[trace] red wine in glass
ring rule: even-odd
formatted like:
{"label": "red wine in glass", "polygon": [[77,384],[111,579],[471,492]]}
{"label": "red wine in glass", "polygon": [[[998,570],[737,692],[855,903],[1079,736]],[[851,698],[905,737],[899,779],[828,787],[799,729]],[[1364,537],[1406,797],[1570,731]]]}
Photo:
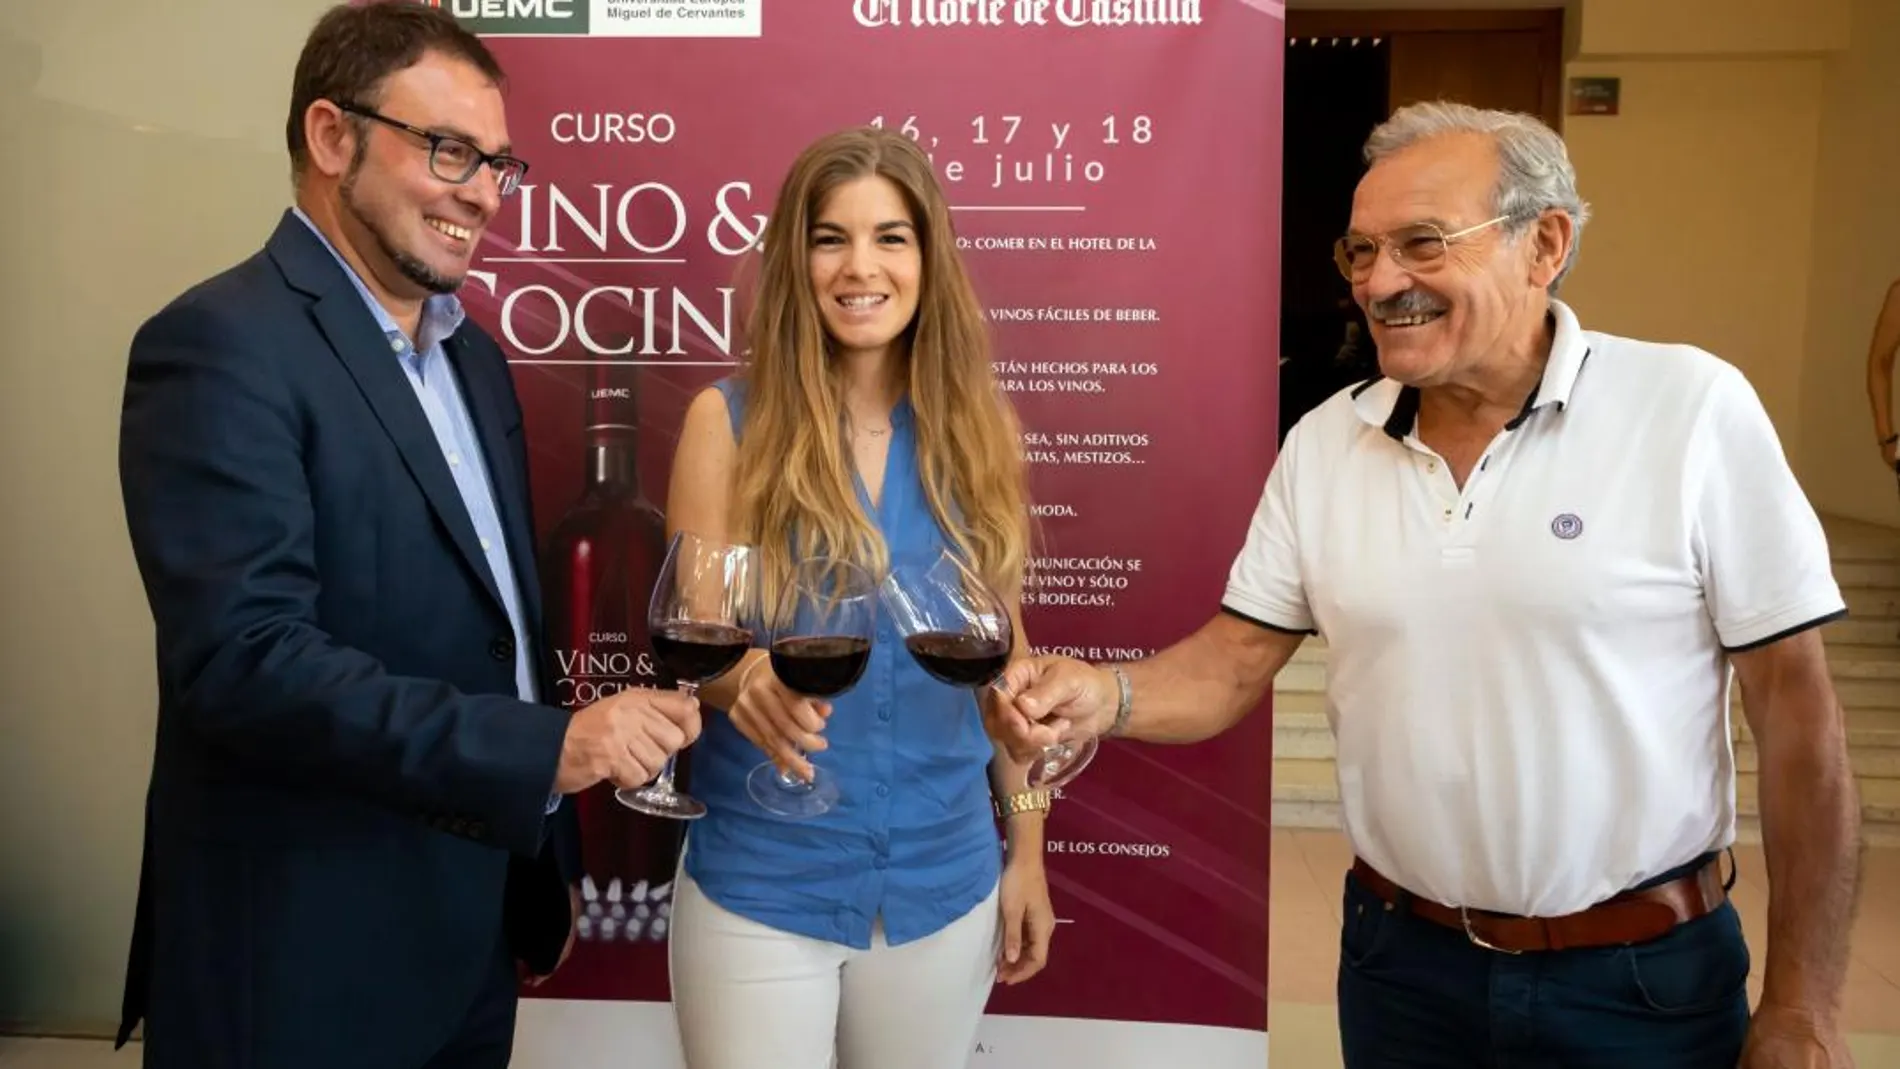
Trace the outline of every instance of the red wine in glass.
{"label": "red wine in glass", "polygon": [[[695,696],[700,685],[732,670],[752,644],[752,631],[744,625],[752,593],[752,552],[749,547],[732,545],[683,531],[674,536],[652,593],[648,613],[648,632],[656,657],[687,694]],[[637,789],[622,788],[614,795],[621,804],[656,817],[689,820],[706,815],[705,804],[673,787],[674,758],[670,757],[654,783]]]}
{"label": "red wine in glass", "polygon": [[702,683],[722,675],[740,661],[751,645],[751,632],[733,625],[689,621],[669,624],[655,631],[651,637],[655,655],[676,679]]}
{"label": "red wine in glass", "polygon": [[[1000,597],[962,560],[946,550],[927,564],[906,563],[894,567],[880,589],[910,655],[932,677],[951,685],[975,690],[991,687],[1009,697],[1001,677],[1008,664],[1015,639],[1010,616]],[[1056,787],[1071,781],[1093,759],[1098,743],[1091,737],[1076,744],[1062,743],[1045,748],[1026,773],[1031,787]]]}
{"label": "red wine in glass", "polygon": [[906,649],[931,677],[953,686],[975,689],[990,685],[1001,676],[1009,660],[1009,647],[1003,640],[956,632],[928,631],[908,636],[905,641]]}
{"label": "red wine in glass", "polygon": [[[776,598],[769,626],[769,654],[773,674],[785,688],[803,697],[824,700],[849,691],[859,681],[870,659],[878,589],[872,576],[861,567],[843,559],[822,557],[797,562]],[[823,814],[835,806],[840,792],[834,777],[813,761],[813,778],[808,782],[782,772],[769,759],[754,768],[748,777],[748,793],[763,809],[781,816],[804,819]]]}
{"label": "red wine in glass", "polygon": [[774,673],[791,691],[812,697],[829,698],[845,692],[860,678],[868,663],[871,647],[870,640],[854,637],[825,635],[783,638],[773,642],[769,653]]}

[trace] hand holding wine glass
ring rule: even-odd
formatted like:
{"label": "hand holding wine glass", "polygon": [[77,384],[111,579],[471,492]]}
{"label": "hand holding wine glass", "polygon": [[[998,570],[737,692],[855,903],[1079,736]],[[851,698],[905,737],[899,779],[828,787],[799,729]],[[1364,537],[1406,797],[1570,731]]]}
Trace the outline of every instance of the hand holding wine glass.
{"label": "hand holding wine glass", "polygon": [[[649,635],[657,658],[687,696],[696,698],[698,686],[727,672],[743,658],[753,639],[746,625],[753,595],[752,553],[749,547],[728,544],[683,531],[674,536],[651,598],[648,617]],[[669,757],[654,784],[642,788],[618,790],[615,797],[624,805],[650,815],[674,819],[695,819],[707,813],[704,803],[673,789],[673,759]]]}
{"label": "hand holding wine glass", "polygon": [[698,737],[702,725],[698,702],[686,694],[642,688],[628,688],[577,710],[568,723],[554,789],[561,794],[575,794],[606,780],[620,787],[636,787],[654,778],[674,755]]}
{"label": "hand holding wine glass", "polygon": [[825,749],[828,745],[821,734],[831,711],[829,703],[805,697],[789,689],[774,673],[768,656],[763,656],[743,670],[741,688],[728,714],[735,728],[751,743],[771,758],[782,771],[808,780],[814,774],[806,753]]}
{"label": "hand holding wine glass", "polygon": [[1013,702],[995,707],[993,716],[985,715],[990,735],[1002,742],[1013,755],[1062,745],[1074,739],[1092,739],[1104,735],[1112,725],[1119,707],[1120,687],[1112,672],[1066,656],[1049,654],[1021,658],[1007,668],[1002,684],[1014,697]]}
{"label": "hand holding wine glass", "polygon": [[[865,569],[842,558],[820,557],[799,561],[788,576],[767,620],[770,668],[776,681],[802,705],[838,696],[855,686],[869,662],[877,596],[875,581]],[[759,764],[748,777],[748,791],[755,802],[768,811],[786,817],[807,818],[830,811],[840,795],[837,780],[805,759],[802,748],[795,748],[791,757],[812,770],[808,778],[789,776],[772,759]]]}
{"label": "hand holding wine glass", "polygon": [[[993,687],[1005,700],[1013,697],[1003,679],[1015,645],[1014,627],[1004,602],[964,562],[946,550],[928,564],[908,563],[895,566],[882,585],[882,593],[910,654],[929,675],[950,685],[976,690]],[[1075,743],[1061,742],[1045,748],[1030,762],[1028,785],[1040,788],[1061,786],[1077,776],[1093,757],[1098,745],[1092,736]]]}

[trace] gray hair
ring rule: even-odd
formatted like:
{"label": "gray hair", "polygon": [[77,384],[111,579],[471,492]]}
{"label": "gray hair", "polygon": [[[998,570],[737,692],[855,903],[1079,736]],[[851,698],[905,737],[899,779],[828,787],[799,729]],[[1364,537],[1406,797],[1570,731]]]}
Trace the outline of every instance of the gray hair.
{"label": "gray hair", "polygon": [[1541,120],[1523,113],[1480,109],[1460,103],[1439,101],[1415,103],[1402,108],[1372,131],[1364,147],[1365,160],[1369,165],[1427,139],[1447,134],[1474,133],[1490,137],[1496,144],[1500,160],[1499,182],[1494,194],[1494,214],[1508,217],[1507,232],[1519,232],[1548,210],[1559,209],[1572,219],[1573,239],[1567,258],[1547,289],[1554,295],[1573,266],[1591,209],[1579,196],[1575,173],[1562,138]]}

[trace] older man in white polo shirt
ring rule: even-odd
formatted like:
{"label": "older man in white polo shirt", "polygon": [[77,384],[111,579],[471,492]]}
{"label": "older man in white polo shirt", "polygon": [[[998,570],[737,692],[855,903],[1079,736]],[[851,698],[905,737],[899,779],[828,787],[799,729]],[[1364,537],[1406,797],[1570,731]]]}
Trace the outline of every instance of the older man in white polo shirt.
{"label": "older man in white polo shirt", "polygon": [[[1438,104],[1407,107],[1374,133],[1338,261],[1370,323],[1382,375],[1326,401],[1292,429],[1268,481],[1218,615],[1194,635],[1145,662],[1097,667],[1046,656],[1013,666],[1017,709],[992,721],[992,732],[1023,749],[1085,732],[1180,744],[1216,736],[1251,711],[1307,633],[1324,634],[1331,650],[1328,691],[1345,830],[1357,857],[1346,880],[1338,998],[1347,1066],[1729,1069],[1850,1065],[1837,1021],[1857,875],[1858,809],[1818,626],[1845,613],[1821,528],[1748,381],[1708,352],[1588,332],[1553,294],[1571,264],[1586,216],[1561,139],[1533,118]],[[1727,710],[1732,665],[1761,757],[1761,806],[1771,890],[1764,996],[1751,1021],[1745,983],[1751,962],[1720,863],[1735,830],[1735,779]]]}

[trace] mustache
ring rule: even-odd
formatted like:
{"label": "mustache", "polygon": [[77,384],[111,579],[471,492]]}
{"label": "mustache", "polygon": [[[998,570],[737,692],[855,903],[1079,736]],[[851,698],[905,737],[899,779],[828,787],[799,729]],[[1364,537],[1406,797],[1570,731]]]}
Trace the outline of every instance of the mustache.
{"label": "mustache", "polygon": [[1436,296],[1417,289],[1409,289],[1393,296],[1372,302],[1369,312],[1373,318],[1380,320],[1448,311],[1448,303]]}

